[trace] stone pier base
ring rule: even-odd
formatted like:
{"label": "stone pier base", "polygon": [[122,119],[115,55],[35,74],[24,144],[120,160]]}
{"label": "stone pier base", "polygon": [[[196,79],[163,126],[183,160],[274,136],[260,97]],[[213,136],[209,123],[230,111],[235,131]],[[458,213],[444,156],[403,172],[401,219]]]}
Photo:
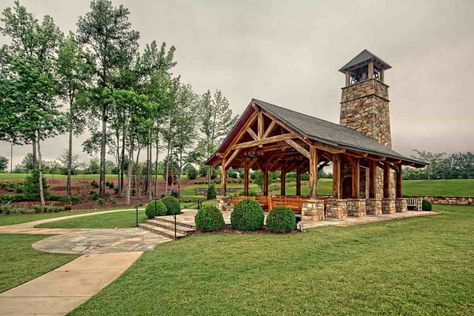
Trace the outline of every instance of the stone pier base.
{"label": "stone pier base", "polygon": [[366,200],[366,213],[369,215],[375,215],[377,216],[382,214],[382,201],[381,199],[377,199],[371,198]]}
{"label": "stone pier base", "polygon": [[407,204],[407,200],[402,198],[398,198],[395,200],[396,208],[396,212],[406,212],[408,211]]}
{"label": "stone pier base", "polygon": [[320,221],[324,219],[324,200],[312,199],[303,202],[302,208],[301,219],[303,221]]}
{"label": "stone pier base", "polygon": [[382,213],[385,214],[392,214],[396,212],[396,208],[395,201],[394,199],[384,199],[386,198],[382,199]]}
{"label": "stone pier base", "polygon": [[347,202],[347,207],[348,215],[351,216],[359,217],[366,216],[366,200],[364,199],[348,199]]}
{"label": "stone pier base", "polygon": [[326,216],[332,218],[343,219],[347,217],[348,213],[348,205],[347,200],[343,199],[330,199],[327,204],[326,211]]}
{"label": "stone pier base", "polygon": [[217,203],[217,207],[221,212],[230,211],[231,211],[230,197],[221,196],[217,196],[216,199]]}

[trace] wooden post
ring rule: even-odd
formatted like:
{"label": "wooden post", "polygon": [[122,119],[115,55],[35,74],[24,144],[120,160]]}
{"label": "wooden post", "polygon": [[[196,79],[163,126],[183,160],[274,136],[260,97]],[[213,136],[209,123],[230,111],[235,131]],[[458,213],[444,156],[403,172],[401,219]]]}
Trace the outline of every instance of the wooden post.
{"label": "wooden post", "polygon": [[332,197],[335,199],[340,199],[341,197],[341,187],[340,183],[341,177],[341,160],[339,154],[334,154],[332,158],[333,158],[332,163],[333,161],[333,182]]}
{"label": "wooden post", "polygon": [[262,169],[263,175],[264,185],[263,192],[264,196],[268,196],[269,191],[269,187],[268,170],[268,166],[266,163],[263,170]]}
{"label": "wooden post", "polygon": [[381,70],[379,76],[380,81],[383,83],[384,81],[384,70]]}
{"label": "wooden post", "polygon": [[387,198],[386,199],[390,198],[390,168],[388,164],[384,164],[383,183],[383,198]]}
{"label": "wooden post", "polygon": [[360,161],[358,158],[354,158],[351,165],[352,169],[352,198],[357,199],[361,198],[360,197]]}
{"label": "wooden post", "polygon": [[280,194],[281,196],[285,196],[286,194],[286,171],[285,164],[282,164],[281,169],[280,182],[281,186],[281,190]]}
{"label": "wooden post", "polygon": [[346,86],[349,86],[350,84],[350,73],[347,71],[346,70],[345,76]]}
{"label": "wooden post", "polygon": [[318,172],[317,168],[318,164],[318,156],[316,147],[314,145],[310,145],[310,152],[309,171],[310,193],[310,197],[312,198],[316,198],[317,196],[317,188]]}
{"label": "wooden post", "polygon": [[402,198],[402,166],[400,165],[397,166],[396,175],[396,198]]}
{"label": "wooden post", "polygon": [[249,192],[249,165],[248,161],[245,161],[244,166],[244,195],[247,196],[248,196]]}
{"label": "wooden post", "polygon": [[369,198],[375,199],[376,197],[376,169],[377,167],[376,162],[371,160],[370,162],[369,160]]}
{"label": "wooden post", "polygon": [[226,161],[227,160],[223,159],[221,167],[221,194],[224,196],[226,196],[226,185],[227,175],[227,171],[225,167],[226,163]]}
{"label": "wooden post", "polygon": [[301,170],[299,166],[296,171],[296,196],[301,196]]}
{"label": "wooden post", "polygon": [[368,76],[369,80],[371,78],[373,78],[374,72],[374,65],[373,61],[370,61],[368,65]]}

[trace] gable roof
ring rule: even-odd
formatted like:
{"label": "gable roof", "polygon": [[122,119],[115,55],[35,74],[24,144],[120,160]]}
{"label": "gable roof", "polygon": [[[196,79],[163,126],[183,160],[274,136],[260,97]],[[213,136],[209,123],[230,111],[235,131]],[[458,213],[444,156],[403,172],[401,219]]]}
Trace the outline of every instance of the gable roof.
{"label": "gable roof", "polygon": [[344,73],[346,69],[347,70],[348,70],[353,67],[366,62],[373,59],[376,60],[379,65],[383,70],[393,68],[381,59],[366,49],[363,50],[363,51],[356,56],[341,68],[339,71]]}
{"label": "gable roof", "polygon": [[265,111],[271,114],[297,132],[303,136],[318,142],[329,145],[376,155],[384,156],[413,164],[419,167],[427,165],[424,162],[403,156],[386,146],[379,143],[375,140],[353,129],[295,111],[263,101],[253,98],[249,105],[232,130],[220,146],[218,152],[225,150],[231,144],[232,140],[240,128],[251,114],[251,104],[255,104]]}

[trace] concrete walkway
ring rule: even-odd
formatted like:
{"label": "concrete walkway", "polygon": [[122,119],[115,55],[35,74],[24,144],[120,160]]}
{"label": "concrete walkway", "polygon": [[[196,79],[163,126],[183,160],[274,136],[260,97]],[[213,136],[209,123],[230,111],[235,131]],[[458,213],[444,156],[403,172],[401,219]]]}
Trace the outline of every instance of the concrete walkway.
{"label": "concrete walkway", "polygon": [[84,255],[57,269],[24,284],[0,294],[0,315],[64,315],[80,305],[108,285],[132,265],[140,256],[143,252],[127,252],[125,253],[117,253]]}

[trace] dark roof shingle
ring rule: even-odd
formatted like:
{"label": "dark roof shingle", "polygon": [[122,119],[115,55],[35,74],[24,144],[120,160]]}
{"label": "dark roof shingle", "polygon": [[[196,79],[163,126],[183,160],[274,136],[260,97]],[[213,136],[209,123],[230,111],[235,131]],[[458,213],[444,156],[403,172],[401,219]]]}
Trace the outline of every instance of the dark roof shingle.
{"label": "dark roof shingle", "polygon": [[366,49],[365,49],[355,57],[341,68],[339,71],[344,73],[344,71],[349,69],[356,65],[361,64],[372,59],[376,60],[379,65],[385,70],[391,68],[391,66],[389,65],[381,59]]}

